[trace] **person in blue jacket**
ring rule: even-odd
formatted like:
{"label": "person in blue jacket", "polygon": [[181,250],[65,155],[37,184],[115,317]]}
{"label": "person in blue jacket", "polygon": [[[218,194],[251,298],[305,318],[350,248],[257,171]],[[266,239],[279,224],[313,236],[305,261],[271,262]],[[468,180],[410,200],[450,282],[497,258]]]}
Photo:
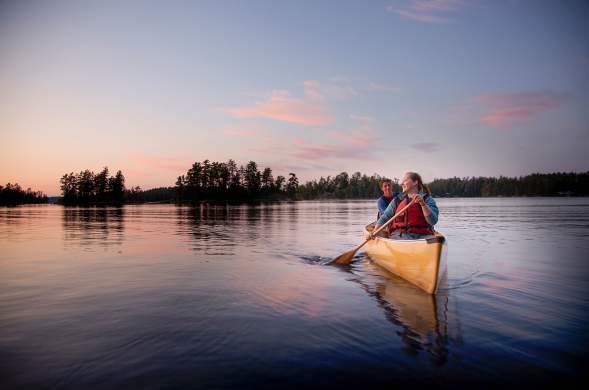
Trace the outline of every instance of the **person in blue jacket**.
{"label": "person in blue jacket", "polygon": [[398,194],[392,191],[392,181],[389,179],[381,179],[379,185],[380,188],[383,194],[377,201],[377,207],[378,211],[377,218],[381,218],[380,217],[389,204]]}

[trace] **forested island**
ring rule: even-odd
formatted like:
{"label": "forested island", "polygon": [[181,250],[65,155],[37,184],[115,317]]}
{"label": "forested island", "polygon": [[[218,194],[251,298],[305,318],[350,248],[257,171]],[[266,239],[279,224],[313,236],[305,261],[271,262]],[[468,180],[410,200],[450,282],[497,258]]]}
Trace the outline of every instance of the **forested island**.
{"label": "forested island", "polygon": [[[154,202],[171,203],[209,201],[227,201],[231,202],[329,199],[375,199],[381,195],[378,183],[386,177],[375,174],[369,176],[356,172],[350,175],[346,172],[313,180],[300,185],[296,174],[291,172],[287,177],[280,175],[275,176],[269,166],[261,170],[254,160],[239,166],[234,161],[220,162],[206,160],[192,164],[185,174],[178,176],[174,186],[143,190],[139,187],[126,188],[124,174],[120,170],[110,176],[108,167],[97,173],[87,169],[76,173],[66,173],[60,179],[61,196],[58,203],[70,205],[116,204]],[[442,197],[585,196],[589,196],[589,172],[575,173],[538,173],[517,177],[474,177],[435,179],[428,184],[433,196]],[[0,185],[0,205],[9,205],[32,203],[47,203],[47,196],[41,192],[34,192],[30,188],[25,191],[17,184]],[[398,179],[393,178],[393,191],[401,191]]]}
{"label": "forested island", "polygon": [[137,194],[141,192],[141,188],[137,187],[127,190],[125,186],[125,177],[120,169],[114,176],[109,176],[109,170],[107,166],[101,172],[95,173],[87,169],[76,174],[72,172],[62,176],[60,180],[61,196],[60,203],[67,204],[118,204],[125,203],[136,200]]}
{"label": "forested island", "polygon": [[245,166],[239,166],[232,160],[225,162],[212,162],[207,159],[202,162],[195,162],[185,174],[178,177],[174,187],[161,187],[147,190],[143,190],[138,186],[127,189],[125,185],[125,177],[120,169],[114,176],[109,176],[108,166],[98,173],[88,170],[84,170],[77,173],[71,172],[63,175],[60,180],[61,196],[60,203],[69,205],[76,204],[110,204],[156,202],[193,202],[205,200],[232,201],[238,202],[256,200],[281,200],[296,199],[299,185],[298,179],[294,173],[290,173],[288,179],[280,175],[274,178],[271,168],[267,167],[261,172],[256,162],[251,161]]}
{"label": "forested island", "polygon": [[180,201],[196,201],[202,199],[212,200],[217,199],[247,200],[254,199],[296,199],[299,187],[299,183],[295,173],[289,173],[288,179],[280,175],[274,178],[272,169],[267,167],[261,172],[256,162],[250,161],[245,167],[242,165],[238,167],[233,159],[226,162],[212,162],[205,159],[202,163],[195,162],[186,174],[178,177],[175,186],[176,199]]}
{"label": "forested island", "polygon": [[28,188],[24,191],[18,183],[13,184],[9,182],[4,186],[0,185],[0,205],[36,204],[48,203],[48,197],[42,191],[34,191]]}

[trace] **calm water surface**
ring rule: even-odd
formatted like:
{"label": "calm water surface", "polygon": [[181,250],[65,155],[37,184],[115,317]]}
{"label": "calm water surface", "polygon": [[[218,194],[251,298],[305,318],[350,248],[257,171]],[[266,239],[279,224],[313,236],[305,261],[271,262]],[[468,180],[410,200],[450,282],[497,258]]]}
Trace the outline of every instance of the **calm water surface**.
{"label": "calm water surface", "polygon": [[447,285],[434,297],[379,269],[361,253],[348,269],[324,265],[325,261],[361,243],[363,225],[375,218],[375,203],[366,201],[312,202],[233,206],[202,206],[148,205],[100,208],[66,208],[55,205],[0,208],[0,388],[39,386],[49,388],[166,388],[181,387],[226,388],[297,386],[413,384],[426,382],[447,385],[476,381],[504,383],[536,381],[545,384],[560,380],[571,385],[585,370],[589,325],[589,198],[533,198],[529,199],[438,199],[441,215],[438,229],[447,235],[449,244]]}

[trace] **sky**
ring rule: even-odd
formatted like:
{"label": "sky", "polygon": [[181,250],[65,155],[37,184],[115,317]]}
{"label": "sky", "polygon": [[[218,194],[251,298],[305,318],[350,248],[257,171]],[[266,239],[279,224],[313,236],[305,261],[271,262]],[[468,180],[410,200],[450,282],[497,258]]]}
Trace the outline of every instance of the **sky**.
{"label": "sky", "polygon": [[585,1],[531,0],[249,1],[0,1],[0,184],[13,183],[59,196],[59,178],[65,173],[89,169],[97,172],[107,165],[112,173],[122,169],[128,186],[169,187],[198,160],[256,162],[261,168],[271,167],[275,175],[295,172],[302,182],[345,171],[399,177],[407,170],[420,172],[425,181],[454,176],[517,176],[536,172],[589,171],[589,4]]}

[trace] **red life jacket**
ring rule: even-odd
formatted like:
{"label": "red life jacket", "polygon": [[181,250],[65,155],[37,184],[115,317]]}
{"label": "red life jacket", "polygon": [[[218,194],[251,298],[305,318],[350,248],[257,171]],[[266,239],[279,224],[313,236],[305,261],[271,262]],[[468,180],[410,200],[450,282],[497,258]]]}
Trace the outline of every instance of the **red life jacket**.
{"label": "red life jacket", "polygon": [[[389,235],[395,231],[399,231],[402,233],[410,233],[423,234],[425,235],[434,233],[433,229],[427,222],[420,205],[418,203],[414,203],[400,216],[395,219],[389,226]],[[397,204],[395,211],[400,210],[407,205],[410,201],[409,197],[406,197]]]}

